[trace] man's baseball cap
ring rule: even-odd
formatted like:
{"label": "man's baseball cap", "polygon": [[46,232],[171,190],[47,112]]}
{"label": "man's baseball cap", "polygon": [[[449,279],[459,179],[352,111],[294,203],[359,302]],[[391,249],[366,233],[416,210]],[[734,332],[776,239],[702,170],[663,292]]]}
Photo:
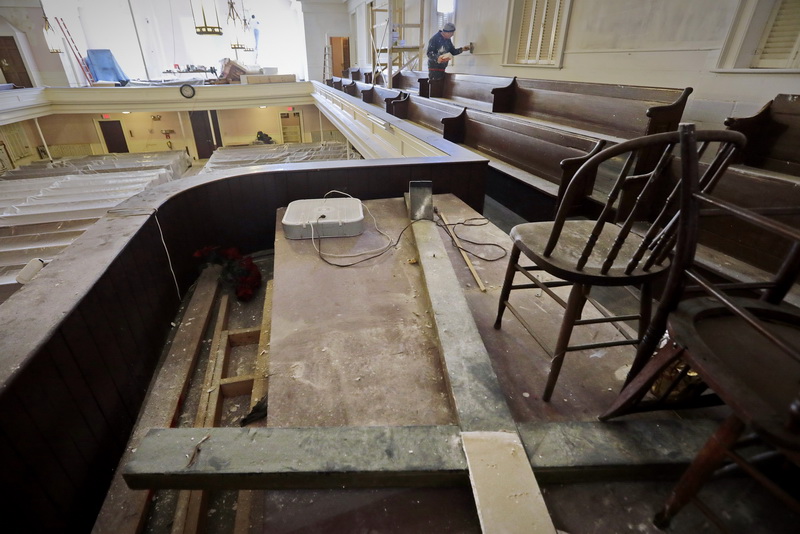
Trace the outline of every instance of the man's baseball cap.
{"label": "man's baseball cap", "polygon": [[452,23],[446,23],[442,29],[442,31],[447,32],[455,32],[456,29],[454,24]]}

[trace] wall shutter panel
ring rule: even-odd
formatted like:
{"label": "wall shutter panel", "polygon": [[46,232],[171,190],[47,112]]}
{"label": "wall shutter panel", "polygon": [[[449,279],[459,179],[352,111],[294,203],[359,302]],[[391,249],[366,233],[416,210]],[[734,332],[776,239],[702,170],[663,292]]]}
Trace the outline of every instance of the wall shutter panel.
{"label": "wall shutter panel", "polygon": [[558,63],[559,43],[563,29],[563,13],[565,1],[561,0],[524,0],[522,5],[519,37],[516,56],[516,63],[525,64],[553,65]]}
{"label": "wall shutter panel", "polygon": [[759,52],[754,59],[752,66],[756,68],[792,68],[798,66],[798,52],[800,48],[800,0],[781,0],[775,9],[759,48]]}

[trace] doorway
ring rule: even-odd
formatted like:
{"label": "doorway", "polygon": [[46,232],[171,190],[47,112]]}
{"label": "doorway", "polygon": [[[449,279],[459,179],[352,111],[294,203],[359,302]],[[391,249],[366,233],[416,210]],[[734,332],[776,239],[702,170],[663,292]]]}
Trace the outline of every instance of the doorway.
{"label": "doorway", "polygon": [[349,77],[350,60],[349,41],[349,37],[330,37],[330,41],[332,56],[332,72],[334,76],[341,77]]}
{"label": "doorway", "polygon": [[193,135],[198,155],[198,159],[206,159],[210,158],[216,148],[222,146],[220,129],[216,111],[200,110],[189,112]]}
{"label": "doorway", "polygon": [[301,143],[303,140],[302,115],[300,111],[290,111],[288,112],[281,112],[280,117],[283,141],[285,143]]}
{"label": "doorway", "polygon": [[108,153],[128,153],[129,151],[122,126],[121,121],[117,120],[100,120],[99,125]]}
{"label": "doorway", "polygon": [[7,83],[12,83],[15,87],[24,88],[32,88],[33,86],[16,43],[14,37],[10,36],[4,36],[0,38],[0,68]]}

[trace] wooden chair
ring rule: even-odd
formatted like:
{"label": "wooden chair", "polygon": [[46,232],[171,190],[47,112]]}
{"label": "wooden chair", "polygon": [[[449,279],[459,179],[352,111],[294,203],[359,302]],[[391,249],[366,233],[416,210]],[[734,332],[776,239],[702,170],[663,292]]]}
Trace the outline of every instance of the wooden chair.
{"label": "wooden chair", "polygon": [[[785,296],[800,275],[800,229],[767,214],[776,213],[775,208],[745,209],[703,191],[692,173],[684,173],[677,242],[667,284],[644,340],[639,346],[636,360],[641,370],[633,376],[612,407],[601,416],[602,420],[639,410],[639,403],[665,371],[679,363],[683,370],[665,390],[673,389],[689,369],[731,409],[731,413],[701,450],[679,481],[653,522],[663,529],[727,458],[761,482],[799,513],[800,503],[745,458],[738,450],[745,429],[752,429],[761,442],[800,466],[800,310],[784,302]],[[710,280],[693,263],[702,216],[732,216],[781,237],[790,245],[783,266],[762,281],[739,283]],[[666,330],[670,341],[653,355]],[[669,402],[663,399],[659,407],[670,408]],[[693,135],[688,128],[682,135]],[[701,296],[691,296],[698,290]]]}
{"label": "wooden chair", "polygon": [[[554,221],[527,223],[515,226],[510,233],[514,243],[501,293],[495,328],[500,329],[504,311],[507,307],[530,334],[551,356],[551,369],[542,399],[549,401],[567,352],[612,346],[637,344],[649,322],[651,310],[651,285],[669,267],[668,255],[673,243],[665,229],[675,226],[675,216],[678,206],[676,178],[671,171],[674,152],[682,139],[677,131],[641,137],[604,149],[586,161],[570,180]],[[508,301],[513,290],[539,288],[566,309],[555,347],[552,352],[540,341],[540,337],[518,309]],[[641,291],[639,314],[582,319],[581,315],[592,286],[635,286]],[[707,131],[697,133],[700,154],[705,153],[711,144],[719,145],[711,163],[701,179],[704,188],[712,188],[726,167],[735,148],[744,144],[744,136],[735,132]],[[611,340],[588,344],[569,345],[574,326],[634,320],[640,322],[636,339]],[[594,183],[608,183],[607,200],[596,220],[567,220],[567,215],[578,199],[586,195]],[[639,192],[623,214],[620,205],[632,188]],[[554,292],[553,287],[572,286],[567,302]],[[519,265],[521,253],[533,262],[533,266]],[[528,278],[524,284],[514,284],[517,272]],[[555,276],[560,280],[543,281],[540,271]],[[649,172],[640,172],[642,161],[652,162]],[[688,170],[697,174],[697,166]]]}

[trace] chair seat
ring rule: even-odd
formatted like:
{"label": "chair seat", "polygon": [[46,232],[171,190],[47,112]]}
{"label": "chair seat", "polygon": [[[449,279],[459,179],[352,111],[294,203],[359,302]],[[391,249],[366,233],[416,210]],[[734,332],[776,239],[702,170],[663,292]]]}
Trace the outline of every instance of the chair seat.
{"label": "chair seat", "polygon": [[[800,450],[800,434],[786,431],[787,409],[800,390],[800,362],[754,333],[751,327],[717,300],[709,297],[684,300],[670,318],[671,337],[686,350],[684,358],[714,392],[747,423],[752,424],[756,429],[769,434],[774,441],[791,450]],[[771,305],[759,300],[744,298],[732,298],[731,300],[757,317],[766,328],[791,346],[800,347],[800,313],[792,307]]]}
{"label": "chair seat", "polygon": [[601,273],[602,266],[620,230],[616,225],[606,225],[585,266],[578,272],[575,267],[596,223],[592,221],[565,221],[559,241],[551,255],[545,257],[543,252],[553,229],[553,221],[520,224],[511,229],[510,236],[523,253],[545,271],[555,276],[591,285],[633,285],[657,276],[669,268],[669,261],[664,261],[662,265],[655,265],[646,271],[639,266],[629,274],[624,274],[628,259],[633,255],[642,240],[636,235],[632,234],[627,237],[614,264],[605,275]]}

